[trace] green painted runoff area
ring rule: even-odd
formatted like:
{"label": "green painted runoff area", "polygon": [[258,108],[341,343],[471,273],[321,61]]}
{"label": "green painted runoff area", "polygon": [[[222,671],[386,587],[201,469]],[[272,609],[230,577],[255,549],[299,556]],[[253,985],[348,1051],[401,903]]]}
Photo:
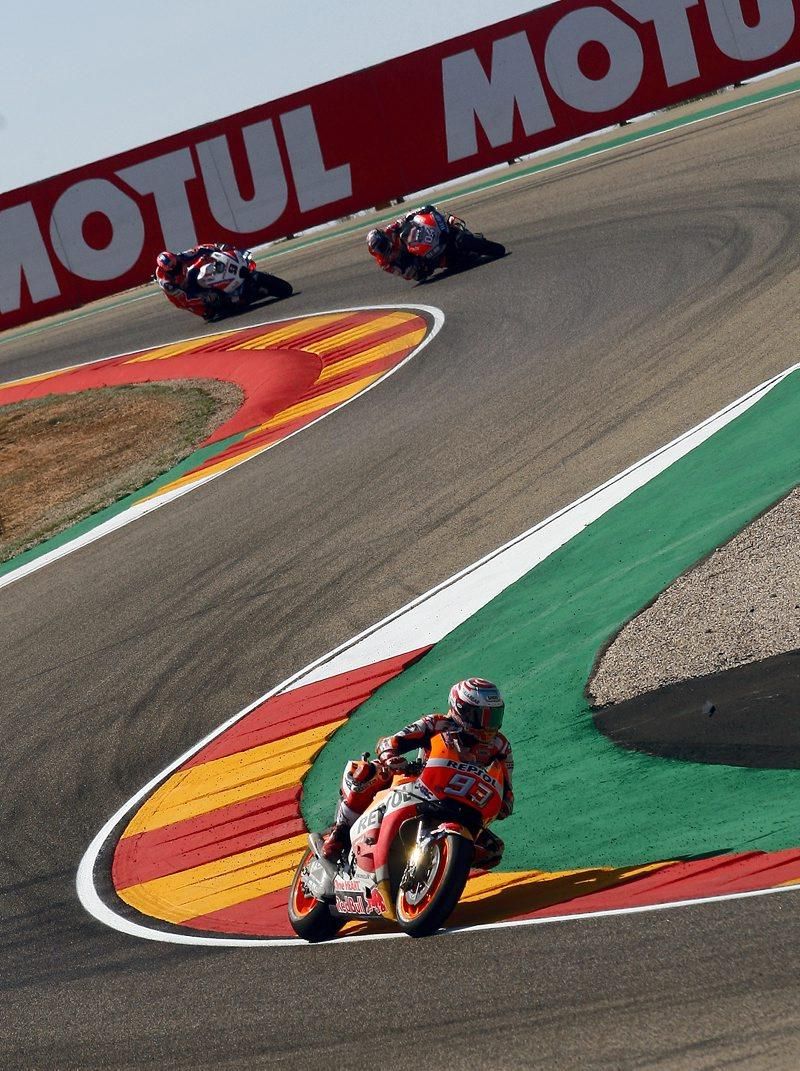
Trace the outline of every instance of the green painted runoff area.
{"label": "green painted runoff area", "polygon": [[584,691],[598,651],[625,623],[704,556],[727,541],[800,482],[800,371],[777,384],[764,398],[700,446],[609,511],[438,643],[422,660],[385,685],[350,718],[321,753],[304,784],[303,814],[310,829],[320,829],[331,821],[344,761],[373,746],[376,739],[428,711],[443,710],[450,685],[462,677],[481,674],[497,682],[506,696],[505,730],[514,748],[516,813],[497,827],[507,844],[502,870],[559,870],[597,866],[619,867],[703,854],[750,850],[776,851],[800,845],[800,772],[705,765],[665,759],[619,749],[595,729]]}
{"label": "green painted runoff area", "polygon": [[0,564],[0,577],[12,572],[82,536],[125,511],[203,464],[210,458],[222,453],[243,439],[247,432],[241,432],[194,451],[182,461],[138,490],[119,499],[110,505],[24,552]]}

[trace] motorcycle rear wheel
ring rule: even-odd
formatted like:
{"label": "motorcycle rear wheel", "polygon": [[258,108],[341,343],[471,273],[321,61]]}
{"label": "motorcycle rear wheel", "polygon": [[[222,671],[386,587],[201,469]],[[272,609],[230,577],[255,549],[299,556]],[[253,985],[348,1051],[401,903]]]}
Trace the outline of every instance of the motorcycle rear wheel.
{"label": "motorcycle rear wheel", "polygon": [[417,882],[412,889],[407,882],[402,881],[397,893],[395,907],[398,924],[404,932],[413,937],[428,936],[440,928],[451,914],[460,898],[466,883],[474,853],[473,842],[457,834],[449,833],[435,844],[429,872],[422,883]]}
{"label": "motorcycle rear wheel", "polygon": [[342,927],[346,920],[333,916],[328,905],[307,893],[303,886],[303,878],[305,870],[313,854],[309,848],[305,853],[296,870],[289,894],[288,913],[291,926],[298,936],[310,942],[320,942],[334,937]]}
{"label": "motorcycle rear wheel", "polygon": [[289,297],[293,292],[292,284],[282,278],[263,272],[255,272],[255,293],[258,298],[265,297],[274,297],[277,299],[283,299]]}
{"label": "motorcycle rear wheel", "polygon": [[481,235],[477,235],[464,231],[458,237],[457,248],[461,252],[496,258],[505,256],[506,250],[502,244],[486,239]]}

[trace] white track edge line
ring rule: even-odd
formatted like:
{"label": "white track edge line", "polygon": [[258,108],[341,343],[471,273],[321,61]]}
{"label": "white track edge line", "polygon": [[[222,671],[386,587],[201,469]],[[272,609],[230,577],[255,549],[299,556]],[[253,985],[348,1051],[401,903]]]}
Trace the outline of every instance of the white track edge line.
{"label": "white track edge line", "polygon": [[[681,444],[714,423],[721,421],[719,430],[789,375],[800,370],[799,362],[761,384],[619,474],[440,584],[329,653],[317,659],[257,699],[213,730],[153,778],[112,815],[92,840],[80,862],[76,877],[76,892],[85,910],[106,925],[128,935],[166,943],[239,947],[272,947],[307,944],[299,939],[245,939],[204,937],[159,930],[136,923],[114,912],[100,897],[94,883],[94,869],[101,850],[114,829],[132,808],[175,770],[205,746],[265,701],[299,683],[314,671],[383,627],[417,607],[434,595],[544,528],[604,490],[620,483],[624,477],[642,468],[650,461],[673,452],[679,454]],[[800,887],[788,886],[663,904],[614,909],[594,913],[557,916],[541,919],[498,922],[451,930],[446,933],[468,933],[480,930],[633,913],[796,890]],[[347,941],[397,938],[404,934],[352,935]],[[616,501],[621,501],[633,491],[627,491]],[[660,472],[673,463],[668,460]]]}
{"label": "white track edge line", "polygon": [[[288,435],[217,472],[199,476],[189,484],[136,504],[60,546],[37,557],[0,577],[0,590],[5,587],[90,544],[191,491],[208,483],[259,457],[332,415],[363,396],[389,378],[423,350],[438,334],[445,322],[444,313],[436,307],[420,304],[393,304],[389,305],[355,307],[308,314],[308,318],[327,315],[363,311],[379,311],[386,309],[424,311],[431,316],[433,322],[425,338],[400,362],[382,374],[377,380],[354,395]],[[148,351],[138,350],[56,370],[55,374],[66,372],[82,367]],[[253,329],[305,318],[301,315],[251,325]],[[21,381],[12,381],[2,386],[11,386]],[[179,341],[163,345],[178,345]],[[180,342],[189,342],[195,339],[185,339]],[[216,337],[212,335],[194,338]]]}

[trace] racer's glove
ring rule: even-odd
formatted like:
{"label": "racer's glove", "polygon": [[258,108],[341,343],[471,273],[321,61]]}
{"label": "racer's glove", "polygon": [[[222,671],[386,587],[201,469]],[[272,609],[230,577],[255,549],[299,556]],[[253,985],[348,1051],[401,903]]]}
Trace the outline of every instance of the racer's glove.
{"label": "racer's glove", "polygon": [[402,755],[394,748],[387,743],[382,747],[383,741],[379,741],[376,751],[378,760],[388,770],[394,773],[401,772],[405,769],[408,763],[404,755]]}
{"label": "racer's glove", "polygon": [[508,818],[513,811],[514,801],[513,793],[508,792],[504,797],[500,808],[497,815],[497,820],[502,820]]}
{"label": "racer's glove", "polygon": [[394,773],[399,773],[404,771],[408,765],[408,760],[402,755],[389,751],[380,756],[382,764],[389,770]]}

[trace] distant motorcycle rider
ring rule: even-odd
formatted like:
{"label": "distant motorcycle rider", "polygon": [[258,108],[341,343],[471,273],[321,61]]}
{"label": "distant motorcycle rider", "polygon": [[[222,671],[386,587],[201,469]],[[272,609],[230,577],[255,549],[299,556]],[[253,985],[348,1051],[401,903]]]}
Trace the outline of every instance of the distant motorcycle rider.
{"label": "distant motorcycle rider", "polygon": [[216,252],[228,252],[235,251],[233,246],[227,243],[205,243],[180,252],[163,251],[157,255],[155,278],[169,300],[179,308],[186,309],[202,316],[207,320],[213,319],[218,310],[219,296],[204,290],[197,285],[198,269],[191,266],[201,257],[207,257]]}
{"label": "distant motorcycle rider", "polygon": [[427,278],[441,265],[444,248],[436,249],[427,257],[414,256],[407,250],[403,237],[404,232],[417,213],[432,213],[436,217],[443,234],[447,234],[448,228],[463,226],[463,222],[455,216],[445,216],[432,205],[425,205],[401,216],[383,228],[374,228],[367,233],[367,249],[383,270],[402,277],[409,281],[421,281]]}
{"label": "distant motorcycle rider", "polygon": [[[393,735],[380,739],[376,746],[377,763],[365,760],[349,761],[345,768],[334,824],[323,839],[322,854],[329,860],[336,860],[348,845],[351,826],[367,809],[379,791],[389,786],[395,773],[402,772],[408,764],[403,754],[419,747],[423,752],[423,762],[428,758],[432,738],[441,734],[447,744],[459,752],[465,761],[487,765],[498,759],[503,767],[503,802],[497,819],[505,819],[512,813],[514,801],[512,785],[513,757],[510,742],[499,730],[503,721],[504,701],[497,687],[484,678],[471,678],[455,683],[450,691],[447,714],[432,713],[425,715]],[[489,870],[500,862],[505,847],[502,840],[484,827],[476,838],[474,866]]]}

